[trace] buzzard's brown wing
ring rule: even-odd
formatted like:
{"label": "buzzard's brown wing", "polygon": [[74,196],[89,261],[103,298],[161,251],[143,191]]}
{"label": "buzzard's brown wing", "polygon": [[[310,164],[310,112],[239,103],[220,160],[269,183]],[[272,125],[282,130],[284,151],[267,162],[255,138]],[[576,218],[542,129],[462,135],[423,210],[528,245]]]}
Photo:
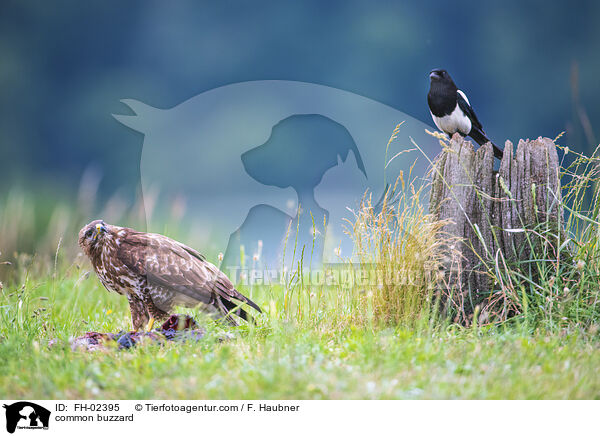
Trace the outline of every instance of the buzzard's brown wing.
{"label": "buzzard's brown wing", "polygon": [[[236,290],[228,277],[214,265],[206,261],[202,255],[195,250],[167,237],[161,235],[130,231],[123,236],[119,237],[117,256],[119,260],[134,272],[146,277],[149,282],[182,294],[195,300],[216,307],[225,313],[235,308],[232,299],[238,300],[247,304],[260,312],[260,308],[253,302]],[[247,319],[246,313],[240,310],[239,315]]]}

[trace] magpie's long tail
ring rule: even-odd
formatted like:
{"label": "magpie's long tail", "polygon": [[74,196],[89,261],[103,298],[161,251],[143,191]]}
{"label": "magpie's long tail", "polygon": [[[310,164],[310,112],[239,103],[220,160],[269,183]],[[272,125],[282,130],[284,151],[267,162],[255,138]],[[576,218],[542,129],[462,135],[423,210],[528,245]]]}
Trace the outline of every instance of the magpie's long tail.
{"label": "magpie's long tail", "polygon": [[486,137],[486,135],[480,130],[476,128],[472,128],[469,134],[480,146],[486,144],[484,143],[490,142],[492,145],[495,157],[502,160],[503,151]]}

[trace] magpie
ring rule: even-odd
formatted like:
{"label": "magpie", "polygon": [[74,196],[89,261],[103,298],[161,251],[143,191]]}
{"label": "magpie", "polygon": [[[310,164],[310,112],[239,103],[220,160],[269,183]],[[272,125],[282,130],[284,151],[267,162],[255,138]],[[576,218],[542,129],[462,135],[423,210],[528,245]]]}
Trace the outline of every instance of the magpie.
{"label": "magpie", "polygon": [[[430,72],[430,89],[427,97],[428,103],[433,120],[436,126],[442,131],[451,136],[458,131],[463,136],[469,136],[475,140],[480,146],[491,141],[487,138],[480,122],[474,112],[465,94],[459,90],[447,71],[440,69],[435,69]],[[492,143],[495,157],[501,159],[503,154],[502,150]]]}

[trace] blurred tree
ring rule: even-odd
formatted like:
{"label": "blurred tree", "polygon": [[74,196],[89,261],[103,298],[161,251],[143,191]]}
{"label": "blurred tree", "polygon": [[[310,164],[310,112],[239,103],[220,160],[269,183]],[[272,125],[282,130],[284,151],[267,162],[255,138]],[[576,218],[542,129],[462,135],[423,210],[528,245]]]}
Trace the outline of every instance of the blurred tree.
{"label": "blurred tree", "polygon": [[[500,143],[506,138],[553,136],[581,118],[578,114],[585,108],[591,132],[600,132],[600,89],[597,78],[600,72],[600,2],[511,2],[430,1],[409,3],[320,2],[316,0],[295,3],[257,2],[228,5],[217,2],[106,1],[83,5],[75,0],[44,1],[4,1],[0,5],[0,132],[0,182],[4,185],[20,182],[35,186],[42,181],[69,187],[92,162],[105,173],[100,188],[106,195],[125,185],[132,196],[139,178],[138,164],[142,138],[119,124],[109,114],[121,111],[120,98],[136,98],[158,107],[171,107],[201,92],[227,83],[270,78],[307,81],[334,86],[379,100],[430,123],[425,98],[430,68],[443,67],[466,89],[491,138]],[[590,151],[590,134],[568,136],[571,148]],[[572,91],[571,67],[575,61],[578,66],[576,100]]]}

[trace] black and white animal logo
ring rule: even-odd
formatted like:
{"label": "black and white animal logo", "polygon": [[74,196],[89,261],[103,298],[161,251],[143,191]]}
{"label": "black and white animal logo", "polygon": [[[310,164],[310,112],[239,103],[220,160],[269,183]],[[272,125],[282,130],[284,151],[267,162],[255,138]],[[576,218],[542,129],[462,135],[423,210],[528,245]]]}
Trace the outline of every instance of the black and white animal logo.
{"label": "black and white animal logo", "polygon": [[25,401],[21,401],[8,405],[4,405],[6,417],[6,428],[9,433],[14,433],[17,428],[22,429],[48,429],[50,416],[51,412],[45,408],[34,403]]}

